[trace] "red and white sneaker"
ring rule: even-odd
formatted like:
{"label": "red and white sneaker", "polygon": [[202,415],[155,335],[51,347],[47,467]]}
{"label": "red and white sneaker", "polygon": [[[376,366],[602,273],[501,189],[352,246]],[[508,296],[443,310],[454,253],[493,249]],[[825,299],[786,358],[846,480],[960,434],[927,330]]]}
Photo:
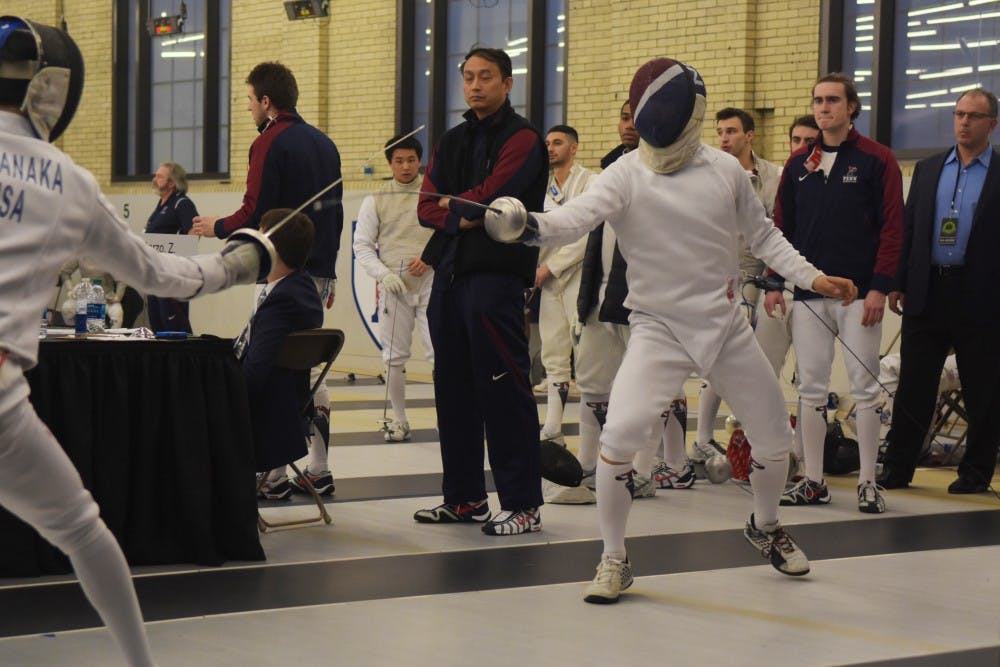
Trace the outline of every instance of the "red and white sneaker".
{"label": "red and white sneaker", "polygon": [[541,531],[540,509],[536,507],[515,511],[504,510],[497,514],[494,518],[483,525],[482,530],[485,534],[497,536],[513,535]]}

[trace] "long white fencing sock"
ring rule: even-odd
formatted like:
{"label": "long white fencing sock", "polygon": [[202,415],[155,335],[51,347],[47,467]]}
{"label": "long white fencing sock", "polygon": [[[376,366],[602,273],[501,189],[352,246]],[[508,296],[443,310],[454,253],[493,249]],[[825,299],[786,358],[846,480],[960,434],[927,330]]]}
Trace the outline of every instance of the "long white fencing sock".
{"label": "long white fencing sock", "polygon": [[714,438],[714,423],[720,407],[722,399],[712,388],[708,382],[704,382],[699,397],[698,415],[697,442],[702,445]]}
{"label": "long white fencing sock", "polygon": [[663,431],[663,459],[667,466],[676,471],[682,470],[688,461],[686,452],[685,431],[675,410],[670,410],[670,416]]}
{"label": "long white fencing sock", "polygon": [[68,555],[85,594],[97,611],[131,666],[150,666],[154,664],[140,609],[126,561],[114,537],[101,520],[97,535],[83,546]]}
{"label": "long white fencing sock", "polygon": [[569,382],[552,382],[548,383],[546,417],[542,430],[543,434],[552,436],[553,435],[561,434],[564,414],[564,409],[568,398]]}
{"label": "long white fencing sock", "polygon": [[582,393],[579,408],[579,433],[578,458],[584,471],[594,470],[597,464],[598,452],[600,448],[599,438],[607,412],[607,408],[610,395],[606,393],[598,394]]}
{"label": "long white fencing sock", "polygon": [[788,458],[786,454],[776,459],[764,459],[760,461],[751,458],[749,479],[754,494],[753,501],[755,523],[758,527],[771,524],[777,521],[777,515],[780,498],[786,481],[788,468]]}
{"label": "long white fencing sock", "polygon": [[388,366],[386,370],[387,393],[394,415],[396,422],[408,422],[406,412],[405,389],[406,381],[405,368],[401,366]]}
{"label": "long white fencing sock", "polygon": [[875,482],[875,471],[878,453],[879,435],[881,424],[881,408],[878,404],[857,409],[856,420],[860,462],[859,483]]}
{"label": "long white fencing sock", "polygon": [[802,436],[806,475],[812,481],[819,482],[823,480],[823,457],[827,426],[824,406],[811,406],[803,404],[800,418],[798,422]]}
{"label": "long white fencing sock", "polygon": [[631,454],[603,447],[597,464],[596,483],[597,505],[600,531],[603,539],[603,555],[622,560],[626,559],[625,537],[628,515],[632,504],[634,484]]}

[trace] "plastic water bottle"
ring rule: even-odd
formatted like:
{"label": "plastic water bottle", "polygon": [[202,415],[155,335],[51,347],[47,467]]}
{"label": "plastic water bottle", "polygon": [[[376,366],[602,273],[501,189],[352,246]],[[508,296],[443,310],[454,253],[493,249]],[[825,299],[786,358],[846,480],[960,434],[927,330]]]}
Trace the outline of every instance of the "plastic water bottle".
{"label": "plastic water bottle", "polygon": [[76,334],[85,334],[87,331],[87,312],[91,285],[86,279],[82,279],[73,289],[73,298],[75,302],[75,309],[74,328]]}
{"label": "plastic water bottle", "polygon": [[101,279],[94,279],[90,292],[87,308],[86,323],[87,333],[103,333],[106,328],[106,300]]}
{"label": "plastic water bottle", "polygon": [[48,308],[44,307],[42,311],[41,320],[40,330],[39,335],[39,339],[45,339],[47,336],[48,314]]}

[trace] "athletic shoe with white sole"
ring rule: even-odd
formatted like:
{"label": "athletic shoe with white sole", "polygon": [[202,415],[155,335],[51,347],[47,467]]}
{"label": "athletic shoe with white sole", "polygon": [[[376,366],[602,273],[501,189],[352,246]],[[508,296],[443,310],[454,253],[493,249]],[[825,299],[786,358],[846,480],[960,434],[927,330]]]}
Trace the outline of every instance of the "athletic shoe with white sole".
{"label": "athletic shoe with white sole", "polygon": [[693,466],[687,462],[679,472],[671,468],[664,461],[656,464],[653,470],[653,480],[658,488],[663,489],[686,489],[691,487],[695,484],[696,477]]}
{"label": "athletic shoe with white sole", "polygon": [[574,487],[565,486],[556,484],[544,479],[542,481],[542,492],[545,503],[560,504],[592,504],[596,503],[596,496],[594,491],[586,486],[582,485]]}
{"label": "athletic shoe with white sole", "polygon": [[384,438],[386,442],[402,442],[410,439],[410,427],[408,422],[402,422],[394,421],[388,424],[384,433]]}
{"label": "athletic shoe with white sole", "polygon": [[827,504],[831,502],[831,497],[829,493],[827,485],[823,482],[816,482],[807,478],[803,478],[797,483],[782,494],[780,501],[780,505],[785,506],[797,506],[808,505]]}
{"label": "athletic shoe with white sole", "polygon": [[633,481],[633,486],[632,495],[633,499],[653,497],[656,495],[656,485],[652,479],[635,473]]}
{"label": "athletic shoe with white sole", "polygon": [[[318,495],[333,495],[335,491],[335,486],[332,474],[329,470],[322,471],[318,473],[314,473],[306,468],[302,472],[305,477],[307,477]],[[308,490],[297,475],[294,479],[290,479],[289,481],[294,491],[299,493],[308,494]]]}
{"label": "athletic shoe with white sole", "polygon": [[592,490],[596,490],[596,469],[592,469],[590,470],[584,470],[580,485],[588,488]]}
{"label": "athletic shoe with white sole", "polygon": [[480,501],[454,504],[444,503],[434,508],[418,510],[414,515],[414,520],[421,523],[482,523],[490,520],[490,513],[487,500],[485,498]]}
{"label": "athletic shoe with white sole", "polygon": [[758,528],[755,523],[753,514],[751,514],[744,529],[744,535],[748,542],[760,551],[761,555],[778,571],[789,576],[801,576],[807,574],[810,568],[807,557],[781,525],[779,521],[772,525]]}
{"label": "athletic shoe with white sole", "polygon": [[627,559],[623,561],[604,555],[597,566],[595,578],[586,588],[585,602],[597,604],[608,604],[617,602],[621,592],[629,588],[633,582],[633,577],[631,565]]}
{"label": "athletic shoe with white sole", "polygon": [[268,500],[285,500],[289,499],[293,492],[292,487],[287,476],[282,475],[278,480],[268,481],[264,481],[258,484],[258,488],[257,497]]}
{"label": "athletic shoe with white sole", "polygon": [[557,433],[551,434],[543,432],[540,432],[540,441],[550,441],[555,443],[563,447],[566,447],[565,436],[561,433]]}
{"label": "athletic shoe with white sole", "polygon": [[694,442],[692,445],[692,455],[690,458],[693,463],[703,463],[708,459],[718,454],[725,455],[727,449],[713,438],[704,443]]}
{"label": "athletic shoe with white sole", "polygon": [[862,484],[858,485],[858,503],[859,511],[866,513],[883,513],[887,510],[883,494],[882,493],[885,489],[871,481],[867,481]]}
{"label": "athletic shoe with white sole", "polygon": [[488,535],[499,536],[515,535],[540,531],[541,527],[540,510],[537,506],[516,511],[503,510],[482,526],[482,532]]}

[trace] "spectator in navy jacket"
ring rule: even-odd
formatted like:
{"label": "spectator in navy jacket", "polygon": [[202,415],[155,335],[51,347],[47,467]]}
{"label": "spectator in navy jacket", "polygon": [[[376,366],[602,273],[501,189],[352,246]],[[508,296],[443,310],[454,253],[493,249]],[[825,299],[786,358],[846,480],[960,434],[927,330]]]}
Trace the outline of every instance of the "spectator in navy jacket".
{"label": "spectator in navy jacket", "polygon": [[[246,79],[247,87],[248,109],[260,133],[250,148],[247,184],[241,208],[227,217],[202,216],[195,219],[191,233],[204,236],[224,238],[240,227],[257,227],[263,213],[274,208],[296,209],[320,191],[341,178],[340,156],[335,145],[323,132],[305,122],[295,111],[299,91],[294,75],[286,66],[275,62],[265,62],[255,66]],[[343,226],[342,185],[337,184],[317,206],[310,207],[306,214],[313,222],[315,235],[311,253],[304,265],[327,309],[331,308],[335,297],[335,265]],[[320,387],[314,396],[320,416],[312,436],[306,473],[317,488],[334,489],[328,463],[327,449],[329,437],[329,398],[325,387]],[[318,370],[314,369],[312,378],[318,377]]]}
{"label": "spectator in navy jacket", "polygon": [[[168,234],[188,234],[198,212],[192,200],[187,196],[188,186],[185,169],[175,162],[164,162],[159,165],[152,179],[153,190],[161,198],[147,221],[145,233]],[[183,331],[192,333],[189,317],[189,302],[147,295],[147,311],[151,329],[156,332],[167,331]]]}
{"label": "spectator in navy jacket", "polygon": [[[782,505],[806,505],[830,503],[830,495],[823,477],[823,451],[826,432],[825,412],[834,350],[834,337],[837,333],[845,350],[844,359],[855,403],[860,459],[858,509],[865,513],[884,513],[886,504],[875,482],[881,403],[877,378],[882,321],[888,292],[895,274],[901,246],[903,209],[901,171],[890,149],[858,133],[852,124],[861,111],[860,98],[851,79],[837,72],[820,78],[813,88],[813,112],[821,133],[810,149],[796,151],[785,163],[774,212],[774,222],[803,256],[826,274],[849,277],[858,287],[858,300],[844,308],[834,299],[795,288],[791,332],[799,370],[801,410],[799,420],[803,442],[806,476],[782,497]],[[776,306],[785,311],[780,290],[771,290],[764,301],[767,314],[772,315]]]}

